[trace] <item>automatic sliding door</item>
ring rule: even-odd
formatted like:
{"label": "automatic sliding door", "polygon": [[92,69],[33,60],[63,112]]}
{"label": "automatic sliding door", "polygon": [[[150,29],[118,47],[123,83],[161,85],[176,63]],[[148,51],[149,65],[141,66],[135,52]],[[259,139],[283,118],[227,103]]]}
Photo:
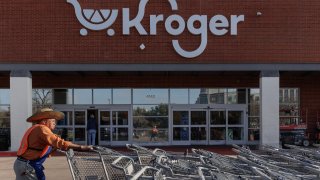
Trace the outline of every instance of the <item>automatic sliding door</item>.
{"label": "automatic sliding door", "polygon": [[86,138],[87,139],[86,127],[87,119],[86,110],[74,110],[74,142],[78,144],[87,144]]}
{"label": "automatic sliding door", "polygon": [[99,141],[99,145],[110,145],[111,137],[111,114],[109,110],[99,110]]}
{"label": "automatic sliding door", "polygon": [[192,110],[190,111],[191,123],[190,127],[191,129],[191,144],[201,144],[205,145],[208,143],[207,138],[207,130],[208,132],[207,125],[207,110]]}
{"label": "automatic sliding door", "polygon": [[112,144],[118,145],[119,144],[124,144],[128,142],[129,140],[129,111],[125,110],[121,110],[117,111],[112,111]]}
{"label": "automatic sliding door", "polygon": [[227,119],[228,119],[227,124],[228,131],[227,132],[227,144],[243,144],[244,142],[244,119],[245,111],[243,110],[228,110]]}
{"label": "automatic sliding door", "polygon": [[210,137],[209,144],[225,144],[226,142],[226,110],[210,110],[209,113],[209,119]]}
{"label": "automatic sliding door", "polygon": [[181,110],[182,111],[177,110],[173,110],[172,113],[173,119],[173,123],[172,127],[173,131],[172,136],[173,136],[172,140],[174,145],[189,145],[190,143],[190,129],[189,125],[190,125],[189,115],[189,111],[185,111]]}

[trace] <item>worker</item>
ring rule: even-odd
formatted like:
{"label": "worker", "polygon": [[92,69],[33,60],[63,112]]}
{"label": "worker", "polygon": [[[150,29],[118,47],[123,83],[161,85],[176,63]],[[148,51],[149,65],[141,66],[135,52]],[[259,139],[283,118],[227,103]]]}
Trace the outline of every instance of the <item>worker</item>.
{"label": "worker", "polygon": [[57,121],[64,119],[64,114],[58,111],[54,111],[49,108],[45,108],[29,117],[26,121],[35,124],[26,131],[21,142],[20,147],[17,152],[17,158],[14,163],[14,169],[16,176],[16,180],[45,180],[45,175],[43,171],[44,169],[43,164],[46,159],[54,150],[59,149],[65,150],[72,149],[80,151],[88,151],[92,150],[92,146],[86,146],[75,144],[60,138],[60,137],[52,132],[55,128]]}

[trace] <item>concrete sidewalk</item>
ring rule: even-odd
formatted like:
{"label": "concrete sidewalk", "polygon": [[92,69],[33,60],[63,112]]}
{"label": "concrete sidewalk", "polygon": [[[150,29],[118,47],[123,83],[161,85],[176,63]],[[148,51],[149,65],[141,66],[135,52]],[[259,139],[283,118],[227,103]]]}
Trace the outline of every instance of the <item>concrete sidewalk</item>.
{"label": "concrete sidewalk", "polygon": [[[67,161],[65,156],[53,156],[55,157],[48,158],[44,164],[46,177],[47,180],[70,180],[72,179]],[[15,174],[13,170],[13,164],[16,158],[17,157],[0,157],[0,179],[3,180],[14,180],[15,178]]]}

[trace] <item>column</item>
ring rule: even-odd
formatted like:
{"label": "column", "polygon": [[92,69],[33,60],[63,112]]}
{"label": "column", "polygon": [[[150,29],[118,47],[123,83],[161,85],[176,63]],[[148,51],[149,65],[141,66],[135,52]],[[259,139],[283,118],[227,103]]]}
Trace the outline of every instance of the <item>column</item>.
{"label": "column", "polygon": [[27,118],[32,115],[32,79],[30,71],[20,70],[14,70],[16,71],[11,71],[10,76],[10,109],[11,125],[10,123],[11,129],[11,151],[17,151],[20,145],[21,140],[25,132],[33,124],[25,122]]}
{"label": "column", "polygon": [[260,133],[260,145],[269,145],[279,147],[280,140],[279,117],[279,71],[262,71],[260,75],[260,128],[261,132]]}

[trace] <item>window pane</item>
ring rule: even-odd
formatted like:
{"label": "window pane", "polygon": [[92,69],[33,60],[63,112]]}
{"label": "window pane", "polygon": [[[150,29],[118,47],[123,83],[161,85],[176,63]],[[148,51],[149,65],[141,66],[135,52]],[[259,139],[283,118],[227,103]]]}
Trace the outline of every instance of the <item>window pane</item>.
{"label": "window pane", "polygon": [[187,127],[174,127],[173,130],[173,140],[176,141],[185,141],[189,140],[189,128]]}
{"label": "window pane", "polygon": [[208,104],[208,98],[207,89],[203,89],[205,88],[201,89],[190,89],[190,104]]}
{"label": "window pane", "polygon": [[213,125],[225,125],[226,123],[226,112],[224,111],[211,111],[210,114],[210,124]]}
{"label": "window pane", "polygon": [[225,104],[225,100],[226,90],[224,89],[209,89],[209,103],[212,104]]}
{"label": "window pane", "polygon": [[86,139],[86,129],[84,128],[75,128],[75,141],[85,141]]}
{"label": "window pane", "polygon": [[112,114],[112,119],[113,125],[128,125],[128,111],[113,111]]}
{"label": "window pane", "polygon": [[231,127],[233,128],[228,128],[228,136],[229,140],[242,140],[243,138],[243,128],[237,127]]}
{"label": "window pane", "polygon": [[54,104],[72,104],[72,89],[54,89],[53,92]]}
{"label": "window pane", "polygon": [[222,127],[211,127],[210,130],[211,131],[210,134],[210,140],[225,140],[225,134],[226,128]]}
{"label": "window pane", "polygon": [[243,124],[243,111],[228,111],[228,124],[231,125],[239,125]]}
{"label": "window pane", "polygon": [[189,112],[187,111],[173,111],[173,124],[176,125],[189,125]]}
{"label": "window pane", "polygon": [[111,89],[93,89],[93,104],[112,104],[111,99]]}
{"label": "window pane", "polygon": [[170,100],[171,104],[188,104],[188,89],[170,89]]}
{"label": "window pane", "polygon": [[74,89],[74,104],[92,104],[92,89]]}
{"label": "window pane", "polygon": [[152,128],[135,128],[133,134],[133,141],[136,142],[140,142],[144,143],[149,142],[167,142],[168,140],[168,129],[166,128],[158,128],[158,134],[154,137],[150,136],[152,135]]}
{"label": "window pane", "polygon": [[248,99],[248,103],[251,104],[259,104],[260,100],[260,89],[248,89],[249,98]]}
{"label": "window pane", "polygon": [[115,141],[128,141],[128,128],[113,128],[113,130],[112,135],[113,133],[112,140]]}
{"label": "window pane", "polygon": [[73,128],[64,128],[58,127],[53,131],[62,138],[68,141],[73,141]]}
{"label": "window pane", "polygon": [[52,103],[52,89],[33,89],[32,92],[33,92],[33,96],[32,98],[33,102],[33,106],[36,107],[40,108],[47,107],[51,107]]}
{"label": "window pane", "polygon": [[191,111],[191,124],[194,125],[205,125],[206,123],[206,111]]}
{"label": "window pane", "polygon": [[149,128],[151,130],[154,125],[155,127],[155,125],[159,128],[168,128],[168,118],[166,117],[133,117],[133,122],[134,128]]}
{"label": "window pane", "polygon": [[259,123],[260,120],[259,119],[261,118],[257,117],[250,117],[248,118],[249,124],[249,128],[253,128],[258,129],[260,128],[260,121]]}
{"label": "window pane", "polygon": [[134,105],[133,108],[133,116],[168,116],[168,105],[166,104],[161,104],[159,105]]}
{"label": "window pane", "polygon": [[75,114],[75,125],[85,125],[85,118],[86,120],[85,116],[85,112],[83,111],[76,111],[74,112]]}
{"label": "window pane", "polygon": [[10,90],[8,89],[0,89],[0,104],[5,105],[3,104],[8,104],[6,105],[10,104]]}
{"label": "window pane", "polygon": [[63,112],[65,116],[63,120],[61,120],[57,121],[57,125],[60,126],[64,125],[63,126],[73,125],[73,112],[71,111],[61,111]]}
{"label": "window pane", "polygon": [[227,95],[228,104],[245,104],[246,102],[246,89],[228,89],[228,97]]}
{"label": "window pane", "polygon": [[133,104],[168,104],[168,89],[133,89]]}
{"label": "window pane", "polygon": [[113,104],[131,104],[131,89],[113,89]]}
{"label": "window pane", "polygon": [[110,125],[110,111],[100,111],[100,125]]}
{"label": "window pane", "polygon": [[191,127],[191,140],[206,140],[206,128],[204,127]]}
{"label": "window pane", "polygon": [[100,128],[100,140],[103,141],[110,141],[110,136],[111,138],[110,133],[110,128],[108,127],[102,127],[104,128]]}
{"label": "window pane", "polygon": [[248,135],[249,133],[248,140],[251,141],[256,141],[260,140],[260,130],[258,129],[249,129]]}

